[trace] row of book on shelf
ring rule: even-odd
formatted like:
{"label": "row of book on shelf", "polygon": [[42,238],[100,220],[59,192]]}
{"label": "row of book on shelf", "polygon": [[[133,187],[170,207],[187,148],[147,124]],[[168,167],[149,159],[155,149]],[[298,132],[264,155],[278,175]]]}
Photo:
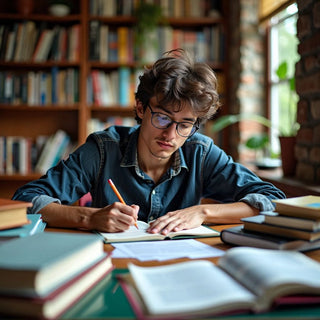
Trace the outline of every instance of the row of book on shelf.
{"label": "row of book on shelf", "polygon": [[[173,1],[169,0],[149,0],[148,2],[161,6],[162,10],[163,16],[168,17],[206,17],[204,16],[219,17],[221,14],[221,1],[203,0],[177,0]],[[90,15],[109,16],[126,15],[133,16],[139,2],[136,0],[90,0]]]}
{"label": "row of book on shelf", "polygon": [[57,67],[52,67],[49,72],[39,71],[31,71],[23,73],[17,73],[13,71],[0,71],[0,103],[17,104],[39,105],[60,104],[73,104],[79,102],[79,74],[78,69],[74,68],[60,69]]}
{"label": "row of book on shelf", "polygon": [[135,126],[137,123],[133,116],[131,117],[124,117],[116,116],[114,117],[109,117],[104,121],[101,120],[97,118],[92,118],[88,120],[87,125],[87,130],[88,134],[99,131],[102,131],[109,127],[113,125],[125,126],[130,127]]}
{"label": "row of book on shelf", "polygon": [[216,25],[204,27],[197,31],[180,29],[169,26],[158,26],[155,31],[150,32],[148,42],[146,43],[145,52],[142,57],[135,51],[134,42],[134,29],[129,27],[123,26],[116,28],[112,27],[97,20],[90,21],[89,38],[89,59],[94,61],[109,62],[116,62],[124,64],[138,61],[142,59],[144,63],[149,63],[158,59],[164,52],[178,48],[183,48],[196,58],[196,60],[201,62],[210,61],[220,62],[224,60],[224,33],[221,25]]}
{"label": "row of book on shelf", "polygon": [[[6,175],[19,174],[24,175],[36,172],[43,174],[50,168],[58,163],[61,159],[66,159],[71,152],[76,148],[77,143],[72,141],[69,135],[63,130],[59,129],[53,134],[49,136],[39,136],[34,139],[30,137],[14,136],[0,136],[0,175]],[[119,117],[121,116],[108,117],[103,121],[97,118],[92,118],[88,120],[87,127],[88,134],[98,131],[101,131],[112,125],[121,125],[130,127],[136,125],[136,120],[132,109],[132,117]]]}
{"label": "row of book on shelf", "polygon": [[57,164],[62,159],[66,158],[75,147],[75,145],[71,140],[69,135],[64,130],[59,130],[51,136],[38,136],[35,140],[29,137],[13,136],[0,136],[0,174],[4,174],[8,175],[17,174],[26,175],[35,172],[43,174],[51,167]]}
{"label": "row of book on shelf", "polygon": [[[16,105],[25,104],[32,106],[61,105],[69,105],[79,102],[79,74],[78,69],[73,68],[61,69],[57,67],[52,67],[50,72],[38,72],[30,71],[26,73],[16,73],[12,71],[4,71],[0,72],[0,103]],[[118,69],[110,72],[94,69],[88,75],[87,98],[88,105],[94,104],[101,106],[109,106],[113,105],[130,106],[134,105],[134,96],[138,83],[138,78],[143,70],[124,67]]]}
{"label": "row of book on shelf", "polygon": [[255,246],[265,248],[294,250],[305,251],[320,248],[320,196],[307,195],[309,196],[304,196],[278,200],[274,200],[276,207],[275,211],[269,212],[263,212],[259,215],[242,219],[243,225],[225,229],[221,233],[221,238],[224,242],[235,245]]}
{"label": "row of book on shelf", "polygon": [[107,106],[118,105],[126,107],[134,105],[134,96],[138,83],[138,78],[143,70],[139,69],[133,69],[126,67],[120,67],[119,69],[109,72],[105,72],[101,70],[92,70],[88,79],[88,84],[87,101],[89,105],[94,103],[95,105],[102,106]]}
{"label": "row of book on shelf", "polygon": [[6,61],[23,62],[43,62],[49,60],[60,61],[79,62],[80,46],[80,24],[76,24],[66,27],[67,26],[56,25],[52,27],[47,26],[47,22],[42,22],[38,25],[35,21],[28,20],[20,22],[15,22],[12,24],[0,24],[0,60]]}

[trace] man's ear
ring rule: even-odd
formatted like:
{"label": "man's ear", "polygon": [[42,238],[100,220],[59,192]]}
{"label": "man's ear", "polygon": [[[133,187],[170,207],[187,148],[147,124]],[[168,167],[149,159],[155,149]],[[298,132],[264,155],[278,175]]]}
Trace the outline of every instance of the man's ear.
{"label": "man's ear", "polygon": [[136,103],[136,110],[137,116],[141,119],[143,118],[144,114],[144,109],[141,101],[137,100]]}

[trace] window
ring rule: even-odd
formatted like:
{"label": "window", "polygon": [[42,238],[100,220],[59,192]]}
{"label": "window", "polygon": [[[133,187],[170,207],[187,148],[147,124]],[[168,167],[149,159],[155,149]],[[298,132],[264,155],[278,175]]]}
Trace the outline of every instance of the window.
{"label": "window", "polygon": [[[268,87],[270,106],[269,105],[270,119],[272,124],[271,133],[271,148],[275,153],[279,153],[279,146],[278,135],[291,135],[296,128],[296,114],[298,97],[293,87],[289,88],[294,84],[294,79],[295,65],[299,58],[297,51],[298,40],[296,35],[297,31],[296,27],[297,19],[297,8],[296,4],[292,4],[270,19],[269,40],[269,71],[268,69],[269,78]],[[279,78],[276,71],[281,66],[279,70],[281,77]]]}

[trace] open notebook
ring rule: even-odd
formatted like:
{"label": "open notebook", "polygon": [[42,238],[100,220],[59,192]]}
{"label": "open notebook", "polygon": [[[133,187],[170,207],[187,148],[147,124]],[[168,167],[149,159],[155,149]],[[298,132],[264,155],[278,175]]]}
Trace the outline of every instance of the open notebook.
{"label": "open notebook", "polygon": [[141,221],[137,221],[138,229],[134,226],[132,226],[127,230],[123,232],[113,233],[107,233],[99,232],[99,234],[103,236],[105,242],[109,243],[112,242],[124,242],[141,241],[158,240],[171,239],[186,238],[209,237],[213,237],[221,235],[219,232],[206,226],[202,226],[195,228],[184,230],[177,232],[171,232],[167,235],[157,234],[152,234],[147,232],[149,225],[148,223]]}

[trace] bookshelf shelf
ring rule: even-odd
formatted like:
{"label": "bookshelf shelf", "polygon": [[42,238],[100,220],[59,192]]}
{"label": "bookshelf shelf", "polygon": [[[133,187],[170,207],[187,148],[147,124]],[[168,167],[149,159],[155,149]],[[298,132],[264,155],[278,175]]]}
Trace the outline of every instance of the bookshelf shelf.
{"label": "bookshelf shelf", "polygon": [[53,111],[51,112],[68,111],[77,111],[79,110],[79,106],[78,104],[70,105],[72,104],[64,105],[34,105],[32,106],[25,104],[16,105],[0,104],[0,110],[4,110],[8,111],[17,112],[23,111],[24,112],[48,112]]}
{"label": "bookshelf shelf", "polygon": [[66,15],[68,16],[60,17],[52,16],[48,14],[31,14],[26,16],[16,13],[0,13],[0,20],[3,21],[17,21],[30,20],[34,21],[59,23],[64,22],[79,22],[81,18],[81,14]]}
{"label": "bookshelf shelf", "polygon": [[[18,136],[29,137],[34,140],[41,136],[51,136],[60,129],[65,131],[77,145],[82,144],[90,132],[91,120],[99,121],[103,124],[112,121],[129,120],[134,118],[132,91],[129,100],[120,100],[120,93],[114,101],[107,104],[97,103],[94,98],[92,71],[106,77],[123,69],[135,76],[135,72],[143,65],[134,54],[129,58],[120,61],[118,56],[114,59],[91,56],[91,48],[96,45],[92,31],[91,25],[96,24],[99,35],[101,26],[106,26],[109,32],[119,36],[118,32],[120,28],[127,28],[129,32],[133,31],[136,20],[133,15],[117,13],[111,16],[105,16],[93,14],[92,7],[99,1],[95,0],[72,0],[73,9],[69,15],[62,17],[51,16],[48,12],[47,2],[36,0],[38,5],[34,13],[27,16],[16,13],[10,3],[3,3],[0,7],[0,137]],[[66,28],[69,48],[66,52],[73,52],[72,57],[66,56],[52,59],[51,55],[57,45],[53,42],[46,59],[39,61],[21,59],[5,58],[4,53],[4,44],[7,38],[3,37],[1,26],[9,26],[9,32],[29,21],[33,23],[37,32],[37,40],[39,40],[40,30]],[[49,88],[55,72],[72,73],[74,78],[67,86],[64,77],[56,81],[60,86],[60,96],[64,97],[69,96],[68,100],[51,101],[51,94],[40,103],[19,97],[15,100],[13,88],[11,94],[4,99],[4,85],[9,77],[27,77],[35,73],[50,79],[45,86]],[[162,27],[167,27],[180,32],[180,36],[187,32],[200,33],[222,31],[226,36],[228,31],[226,26],[227,18],[227,6],[225,1],[220,0],[221,15],[212,17],[207,14],[200,17],[183,16],[174,17],[169,15]],[[11,197],[14,191],[21,185],[40,176],[40,174],[32,172],[25,174],[8,174],[1,167],[1,142],[0,144],[0,197]],[[225,77],[228,67],[226,56],[227,51],[225,38],[215,41],[221,46],[224,42],[224,50],[219,53],[223,57],[215,58],[209,58],[205,60],[216,72],[219,77]],[[77,41],[71,45],[71,30],[75,25],[77,29],[76,33]],[[212,49],[212,39],[203,43],[207,49]],[[131,43],[127,50],[133,52],[132,37],[127,43]],[[158,57],[167,50],[159,51]],[[121,42],[116,40],[117,46]],[[209,4],[214,2],[206,0]]]}
{"label": "bookshelf shelf", "polygon": [[0,61],[0,70],[6,68],[11,68],[9,69],[18,68],[28,68],[30,69],[35,68],[37,69],[42,68],[42,69],[46,68],[50,68],[55,66],[63,68],[78,68],[80,64],[80,62],[76,61],[71,62],[69,61],[55,61],[35,62],[28,61],[24,62],[15,62],[11,61],[3,62],[5,61]]}

